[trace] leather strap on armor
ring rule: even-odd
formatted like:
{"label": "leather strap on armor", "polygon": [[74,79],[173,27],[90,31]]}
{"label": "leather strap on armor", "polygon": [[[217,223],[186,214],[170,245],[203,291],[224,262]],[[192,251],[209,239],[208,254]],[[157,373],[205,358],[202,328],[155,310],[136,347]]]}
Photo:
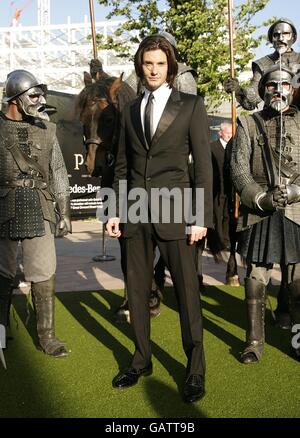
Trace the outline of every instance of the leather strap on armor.
{"label": "leather strap on armor", "polygon": [[0,181],[0,188],[11,188],[18,187],[34,189],[42,189],[42,190],[47,188],[47,183],[41,180],[32,179],[26,178],[22,179],[17,179],[9,181]]}
{"label": "leather strap on armor", "polygon": [[269,183],[271,187],[275,187],[278,183],[278,177],[274,160],[272,152],[271,154],[271,149],[269,145],[268,137],[265,130],[263,120],[258,113],[253,113],[252,117],[257,125],[259,131],[262,137],[263,141],[261,145],[264,160],[268,175]]}
{"label": "leather strap on armor", "polygon": [[[264,122],[262,118],[259,113],[253,113],[252,117],[256,123],[260,133],[263,138],[265,144],[261,145],[264,159],[267,170],[269,181],[272,187],[276,185],[276,181],[278,178],[277,170],[281,169],[281,175],[289,179],[289,183],[296,181],[299,176],[299,172],[294,172],[291,167],[286,164],[282,161],[279,166],[279,155],[270,147],[267,134],[265,129]],[[274,178],[274,185],[272,185],[272,181]]]}
{"label": "leather strap on armor", "polygon": [[28,156],[25,155],[21,150],[17,144],[15,144],[10,147],[7,148],[11,153],[18,166],[22,172],[26,174],[31,174],[33,168],[35,170],[42,175],[43,179],[46,179],[45,176],[44,172],[41,166],[34,160]]}

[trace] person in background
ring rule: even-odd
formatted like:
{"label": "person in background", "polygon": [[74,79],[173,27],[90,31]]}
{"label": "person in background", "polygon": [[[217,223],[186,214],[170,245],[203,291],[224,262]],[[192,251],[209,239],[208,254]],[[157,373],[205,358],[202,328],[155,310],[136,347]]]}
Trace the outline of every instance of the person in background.
{"label": "person in background", "polygon": [[[265,72],[275,65],[279,65],[281,59],[282,66],[289,68],[295,74],[300,68],[300,53],[295,52],[292,46],[297,41],[297,31],[295,26],[291,20],[287,18],[280,18],[271,25],[268,31],[268,40],[273,46],[274,52],[259,59],[252,62],[252,66],[253,76],[249,85],[243,88],[240,85],[237,78],[224,80],[224,88],[227,93],[234,91],[238,102],[245,110],[252,110],[256,109],[259,103],[262,102],[258,90],[258,85],[261,78]],[[300,108],[300,102],[299,93],[297,92],[294,96],[294,104]]]}

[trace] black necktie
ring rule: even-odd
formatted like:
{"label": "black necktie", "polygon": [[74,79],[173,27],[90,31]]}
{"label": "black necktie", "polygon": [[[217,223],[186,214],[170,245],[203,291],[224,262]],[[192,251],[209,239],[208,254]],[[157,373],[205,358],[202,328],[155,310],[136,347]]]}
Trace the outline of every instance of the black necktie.
{"label": "black necktie", "polygon": [[153,99],[154,97],[152,93],[150,93],[148,99],[145,109],[144,126],[144,131],[146,140],[149,147],[151,146],[152,134],[152,121],[153,103]]}

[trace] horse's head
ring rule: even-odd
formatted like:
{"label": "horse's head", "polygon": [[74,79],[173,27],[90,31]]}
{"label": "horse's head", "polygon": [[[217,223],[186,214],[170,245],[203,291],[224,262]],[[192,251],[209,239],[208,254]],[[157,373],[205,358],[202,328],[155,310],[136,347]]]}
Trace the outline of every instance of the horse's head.
{"label": "horse's head", "polygon": [[[122,85],[122,74],[119,78],[105,77],[101,78],[97,81],[88,83],[78,96],[77,106],[80,119],[83,124],[86,149],[86,153],[85,164],[90,175],[102,177],[102,186],[109,185],[113,178],[113,169],[115,158],[115,152],[119,135],[119,110],[117,94]],[[87,73],[85,76],[85,83],[87,78]],[[110,181],[103,181],[109,179]]]}

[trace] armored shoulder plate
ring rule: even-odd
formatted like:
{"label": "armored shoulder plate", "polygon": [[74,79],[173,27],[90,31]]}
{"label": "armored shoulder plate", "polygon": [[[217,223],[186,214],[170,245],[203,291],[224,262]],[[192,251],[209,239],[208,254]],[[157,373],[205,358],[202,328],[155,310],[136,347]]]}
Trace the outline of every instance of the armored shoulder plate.
{"label": "armored shoulder plate", "polygon": [[239,116],[237,120],[238,120],[238,122],[243,128],[248,138],[253,140],[257,132],[257,127],[255,122],[252,116],[250,115],[246,115],[248,116]]}
{"label": "armored shoulder plate", "polygon": [[197,73],[193,68],[182,63],[178,63],[178,71],[177,76],[179,76],[187,72],[189,72],[196,78],[198,77]]}
{"label": "armored shoulder plate", "polygon": [[252,62],[252,69],[253,73],[258,70],[260,71],[262,75],[275,64],[275,60],[272,59],[272,55],[268,55]]}

